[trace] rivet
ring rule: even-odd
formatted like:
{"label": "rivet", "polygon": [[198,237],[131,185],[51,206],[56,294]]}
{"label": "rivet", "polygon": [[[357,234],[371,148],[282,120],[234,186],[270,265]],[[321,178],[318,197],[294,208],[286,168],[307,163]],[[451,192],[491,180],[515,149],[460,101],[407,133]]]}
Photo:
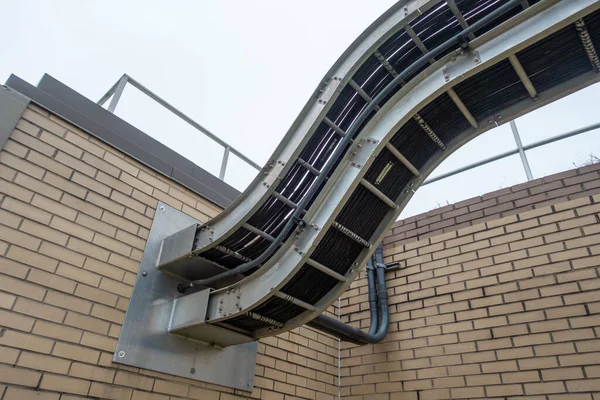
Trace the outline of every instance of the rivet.
{"label": "rivet", "polygon": [[195,368],[191,368],[190,371],[191,374],[195,374],[196,371]]}
{"label": "rivet", "polygon": [[165,211],[165,207],[161,205],[159,208],[160,211],[163,212]]}
{"label": "rivet", "polygon": [[145,271],[143,271],[142,274],[143,277],[146,277],[147,276],[147,272]]}
{"label": "rivet", "polygon": [[118,354],[119,358],[121,358],[125,357],[125,351],[121,350]]}

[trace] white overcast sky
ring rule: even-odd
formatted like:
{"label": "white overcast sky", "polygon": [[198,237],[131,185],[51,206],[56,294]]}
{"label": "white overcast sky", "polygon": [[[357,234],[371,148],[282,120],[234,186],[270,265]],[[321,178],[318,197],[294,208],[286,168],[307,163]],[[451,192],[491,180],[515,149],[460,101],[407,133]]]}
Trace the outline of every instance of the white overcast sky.
{"label": "white overcast sky", "polygon": [[[35,85],[46,72],[87,97],[97,101],[124,72],[130,75],[261,165],[267,160],[331,65],[362,31],[393,4],[394,0],[370,0],[366,8],[364,0],[338,0],[290,2],[278,0],[195,1],[33,0],[0,0],[0,38],[0,84],[13,73]],[[129,86],[116,109],[118,115],[214,174],[218,174],[222,149]],[[524,181],[525,177],[518,155],[419,189],[402,216],[407,216]],[[525,144],[600,121],[597,109],[600,87],[596,85],[516,121]],[[570,168],[586,160],[592,152],[600,157],[598,130],[527,153],[535,178]],[[515,142],[507,125],[484,134],[456,152],[435,171],[436,175],[513,148]],[[254,177],[254,170],[233,157],[225,180],[240,190]]]}

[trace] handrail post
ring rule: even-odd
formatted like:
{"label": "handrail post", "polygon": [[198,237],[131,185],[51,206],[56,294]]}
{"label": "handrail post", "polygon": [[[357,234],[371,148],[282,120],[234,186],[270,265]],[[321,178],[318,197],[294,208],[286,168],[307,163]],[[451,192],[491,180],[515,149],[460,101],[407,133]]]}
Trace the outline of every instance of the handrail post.
{"label": "handrail post", "polygon": [[533,177],[529,163],[523,147],[521,139],[516,124],[514,120],[510,121],[510,125],[517,147],[523,166],[526,176],[528,181],[532,181]]}
{"label": "handrail post", "polygon": [[228,161],[229,155],[231,148],[230,146],[225,146],[224,148],[224,152],[223,156],[219,175],[219,179],[224,180]]}
{"label": "handrail post", "polygon": [[113,114],[117,106],[121,96],[128,81],[128,77],[127,75],[123,75],[120,79],[118,83],[107,110]]}

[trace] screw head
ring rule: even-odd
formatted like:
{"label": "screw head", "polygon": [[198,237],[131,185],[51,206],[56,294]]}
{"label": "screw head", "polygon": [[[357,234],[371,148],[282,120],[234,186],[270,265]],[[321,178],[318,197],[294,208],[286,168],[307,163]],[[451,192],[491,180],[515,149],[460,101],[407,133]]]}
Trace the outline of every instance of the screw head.
{"label": "screw head", "polygon": [[191,374],[195,374],[196,371],[195,368],[191,368],[190,371]]}
{"label": "screw head", "polygon": [[165,207],[161,205],[159,208],[160,211],[163,212],[165,211]]}
{"label": "screw head", "polygon": [[125,355],[125,351],[122,350],[118,352],[118,354],[119,358],[123,358]]}
{"label": "screw head", "polygon": [[145,271],[143,271],[142,274],[143,277],[146,277],[147,276],[147,272]]}

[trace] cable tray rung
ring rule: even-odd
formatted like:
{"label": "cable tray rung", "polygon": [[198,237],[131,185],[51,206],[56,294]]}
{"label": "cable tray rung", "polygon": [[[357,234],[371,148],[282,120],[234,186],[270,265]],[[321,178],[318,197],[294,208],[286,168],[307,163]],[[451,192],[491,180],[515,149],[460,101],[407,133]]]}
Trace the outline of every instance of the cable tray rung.
{"label": "cable tray rung", "polygon": [[341,282],[346,282],[347,278],[344,276],[336,272],[312,259],[310,259],[310,258],[306,260],[306,264],[336,279]]}

